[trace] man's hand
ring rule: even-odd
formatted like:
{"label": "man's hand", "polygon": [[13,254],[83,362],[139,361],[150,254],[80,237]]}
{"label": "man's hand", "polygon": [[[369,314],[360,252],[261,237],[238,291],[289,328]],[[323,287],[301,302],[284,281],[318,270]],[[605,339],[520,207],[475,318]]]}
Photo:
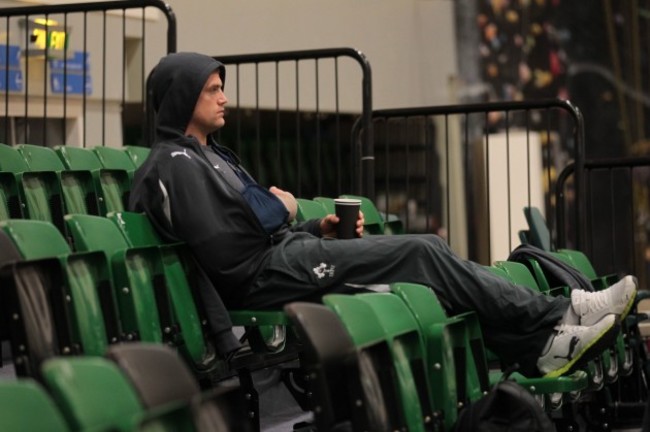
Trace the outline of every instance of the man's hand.
{"label": "man's hand", "polygon": [[290,222],[294,220],[296,215],[297,209],[297,202],[295,198],[291,193],[278,188],[274,186],[269,188],[269,191],[278,197],[283,203],[289,212],[287,222]]}
{"label": "man's hand", "polygon": [[[321,235],[324,237],[329,237],[336,238],[336,226],[339,222],[339,218],[335,214],[330,214],[325,217],[321,219],[320,225]],[[364,217],[363,212],[359,211],[357,222],[356,232],[358,237],[363,237],[363,228],[365,221]]]}

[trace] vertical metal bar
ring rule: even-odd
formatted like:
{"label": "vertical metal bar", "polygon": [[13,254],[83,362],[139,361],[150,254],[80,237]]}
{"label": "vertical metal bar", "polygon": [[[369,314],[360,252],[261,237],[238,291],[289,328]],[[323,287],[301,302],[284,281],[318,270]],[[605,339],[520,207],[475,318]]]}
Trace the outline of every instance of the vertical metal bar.
{"label": "vertical metal bar", "polygon": [[43,71],[43,107],[42,132],[43,136],[41,145],[47,146],[47,99],[48,77],[47,70],[48,72],[49,50],[50,33],[49,28],[49,14],[45,14],[45,46],[44,50]]}
{"label": "vertical metal bar", "polygon": [[236,83],[237,101],[236,105],[237,109],[236,128],[236,152],[241,154],[242,148],[242,112],[241,106],[240,85],[240,66],[239,62],[236,66]]}
{"label": "vertical metal bar", "polygon": [[488,259],[488,263],[492,263],[491,250],[491,215],[490,185],[490,167],[489,160],[490,156],[489,135],[489,111],[484,111],[484,131],[485,153],[485,158],[483,162],[485,166],[486,179],[485,183],[486,187],[485,192],[486,197],[487,223],[487,233]]}
{"label": "vertical metal bar", "polygon": [[[588,214],[590,215],[589,220],[594,213],[594,209],[592,206],[593,201],[592,198],[592,174],[595,169],[589,169],[586,177],[585,200],[585,205],[589,210]],[[587,235],[585,236],[588,253],[592,257],[593,248],[592,235]],[[589,232],[591,231],[589,225],[585,229],[585,233]],[[574,174],[574,179],[577,180],[577,174]],[[576,225],[576,232],[579,231]],[[581,221],[577,220],[575,221],[578,223]],[[584,225],[588,225],[588,221],[587,223]]]}
{"label": "vertical metal bar", "polygon": [[25,79],[23,80],[25,84],[24,103],[24,134],[23,138],[24,142],[29,142],[28,131],[28,114],[29,92],[29,76],[30,53],[29,55],[30,48],[30,44],[29,19],[29,15],[25,15],[25,59]]}
{"label": "vertical metal bar", "polygon": [[[546,119],[546,158],[545,158],[547,166],[546,171],[548,190],[552,190],[552,174],[553,162],[551,150],[551,114],[552,112],[549,108],[545,109]],[[552,211],[552,203],[550,198],[550,194],[545,194],[545,207],[548,215],[550,215]],[[554,239],[556,235],[555,228],[554,226],[549,226],[551,247],[555,245]],[[554,218],[546,216],[547,224],[552,225],[550,221],[554,220]]]}
{"label": "vertical metal bar", "polygon": [[[63,63],[64,74],[63,75],[63,112],[62,143],[63,145],[67,144],[67,100],[68,92],[67,88],[68,78],[68,48],[69,50],[68,41],[68,36],[67,32],[68,22],[68,13],[64,13],[64,28],[66,32],[66,36],[64,48]],[[85,86],[83,90],[85,93]]]}
{"label": "vertical metal bar", "polygon": [[425,227],[427,233],[431,232],[431,228],[430,224],[431,216],[434,212],[432,200],[433,190],[432,184],[433,182],[432,172],[435,171],[433,164],[433,159],[435,149],[431,141],[428,124],[428,117],[424,115],[423,120],[424,132],[425,166],[426,167],[425,174],[426,208],[426,214]]}
{"label": "vertical metal bar", "polygon": [[609,231],[610,237],[612,244],[612,249],[610,252],[610,263],[612,269],[615,268],[615,261],[614,257],[617,251],[616,245],[616,241],[615,228],[617,226],[615,222],[616,216],[615,210],[614,189],[614,168],[607,169],[609,184],[609,188],[610,204],[609,208],[611,217],[611,228]]}
{"label": "vertical metal bar", "polygon": [[260,90],[259,85],[259,64],[257,61],[255,64],[255,121],[256,139],[256,143],[254,151],[254,161],[256,174],[259,179],[261,172],[261,127],[259,94]]}
{"label": "vertical metal bar", "polygon": [[[5,118],[4,125],[5,123],[4,140],[4,144],[14,144],[9,142],[10,117],[9,114],[9,72],[5,73],[5,81],[4,85],[6,90],[4,95],[5,105]],[[6,16],[6,26],[5,30],[7,37],[7,48],[5,52],[5,64],[8,70],[9,61],[9,51],[10,29],[10,18]]]}
{"label": "vertical metal bar", "polygon": [[297,59],[295,62],[295,74],[296,80],[295,84],[296,88],[296,137],[297,162],[298,170],[298,185],[297,192],[298,196],[302,196],[302,151],[300,141],[301,136],[300,111],[300,102],[299,79],[299,63]]}
{"label": "vertical metal bar", "polygon": [[106,35],[107,33],[106,12],[105,9],[102,13],[103,22],[102,27],[103,34],[102,43],[102,103],[101,101],[102,109],[102,115],[101,138],[102,146],[106,146],[106,86],[107,72],[106,74],[107,64],[106,60],[107,52],[107,40]]}
{"label": "vertical metal bar", "polygon": [[[631,66],[635,92],[637,94],[643,94],[642,78],[641,75],[643,66],[641,65],[640,56],[641,51],[640,44],[639,15],[639,7],[637,2],[629,2],[630,12],[631,31],[629,32],[631,37],[631,46],[632,68]],[[633,138],[633,142],[636,142],[644,137],[644,111],[640,98],[633,98],[635,117],[635,122],[636,134]],[[633,149],[626,149],[630,151]]]}
{"label": "vertical metal bar", "polygon": [[[341,164],[342,158],[341,127],[339,90],[340,92],[339,83],[338,57],[334,59],[335,88],[335,107],[336,117],[335,121],[336,135],[336,162],[335,160],[337,177],[337,192],[339,195],[342,191],[342,169]],[[351,189],[352,185],[350,185],[350,191]]]}
{"label": "vertical metal bar", "polygon": [[[469,129],[470,114],[466,112],[462,114],[464,117],[463,151],[464,165],[464,192],[467,193],[470,189],[471,174],[470,165]],[[471,244],[474,231],[472,222],[471,221],[471,217],[466,218],[466,227],[469,234],[466,241],[468,246]],[[465,206],[469,211],[465,212],[469,215],[474,214],[467,195],[465,195],[464,202],[465,202]],[[470,250],[474,248],[467,248]]]}
{"label": "vertical metal bar", "polygon": [[[405,172],[408,173],[410,172],[410,143],[411,143],[408,125],[408,117],[403,117],[402,122],[403,126],[402,130],[406,138],[405,155]],[[407,201],[406,214],[406,222],[407,228],[410,227],[410,212],[408,206],[408,198],[410,195],[410,176],[407,175],[405,185]],[[384,119],[386,126],[388,121],[389,120]]]}
{"label": "vertical metal bar", "polygon": [[451,188],[450,157],[449,125],[449,114],[444,114],[445,130],[445,154],[446,152],[445,161],[446,189],[446,219],[445,223],[447,227],[447,241],[451,246],[452,240],[452,229],[451,206]]}
{"label": "vertical metal bar", "polygon": [[[83,82],[82,101],[83,135],[82,134],[83,147],[88,147],[87,138],[87,96],[86,92],[87,78],[87,61],[84,61],[83,66]],[[86,56],[88,52],[87,45],[87,13],[88,12],[84,11],[83,18],[83,48],[84,56]]]}
{"label": "vertical metal bar", "polygon": [[[637,244],[635,240],[637,237],[636,233],[637,229],[636,219],[635,212],[635,199],[636,197],[634,183],[635,174],[634,176],[634,170],[639,168],[631,167],[629,169],[629,182],[630,196],[629,207],[631,219],[630,221],[630,225],[632,228],[632,235],[629,239],[629,246],[632,251],[632,270],[631,274],[642,276],[637,272],[637,261],[636,257],[640,256],[639,251],[637,251]],[[645,279],[645,270],[642,275]]]}
{"label": "vertical metal bar", "polygon": [[145,72],[146,68],[146,22],[145,7],[142,8],[141,26],[142,44],[141,67],[142,75],[141,80],[142,86],[141,84],[142,92],[141,100],[144,104],[145,98],[145,90],[146,76]]}
{"label": "vertical metal bar", "polygon": [[[530,110],[525,110],[526,148],[526,153],[527,179],[527,206],[530,207],[532,206],[532,202],[531,167],[531,160],[530,137]],[[549,184],[549,195],[551,190],[550,185]]]}
{"label": "vertical metal bar", "polygon": [[388,201],[390,193],[389,179],[390,175],[390,149],[389,128],[387,123],[385,121],[384,126],[385,131],[383,135],[384,139],[384,154],[385,166],[384,170],[385,176],[384,188],[385,202],[384,208],[386,209],[386,213],[388,213]]}
{"label": "vertical metal bar", "polygon": [[[280,106],[279,97],[280,91],[279,68],[279,63],[277,60],[275,63],[275,116],[276,142],[276,165],[281,166],[282,158],[281,126],[280,115]],[[278,172],[278,182],[283,188],[287,188],[287,185],[284,185],[284,170],[280,169]],[[294,167],[287,167],[288,169],[292,169]]]}
{"label": "vertical metal bar", "polygon": [[315,92],[316,114],[315,126],[316,128],[316,143],[317,165],[317,190],[319,195],[321,195],[323,182],[322,175],[322,147],[320,125],[320,103],[319,96],[320,98],[319,87],[319,59],[316,59],[314,63],[315,67],[315,83],[316,87]]}
{"label": "vertical metal bar", "polygon": [[[126,88],[125,90],[126,82],[126,20],[126,9],[122,9],[122,75],[121,73],[122,85],[121,100],[122,112],[125,106],[126,100]],[[142,88],[144,91],[144,81]],[[144,103],[144,95],[142,100]]]}
{"label": "vertical metal bar", "polygon": [[513,251],[512,250],[512,226],[511,215],[512,211],[511,184],[510,152],[510,130],[509,117],[510,111],[506,109],[505,114],[506,144],[506,171],[507,193],[507,214],[508,238],[508,244],[509,252]]}
{"label": "vertical metal bar", "polygon": [[575,184],[576,218],[576,248],[581,250],[585,236],[584,232],[585,228],[580,222],[581,217],[586,217],[584,203],[584,198],[586,191],[583,186],[584,176],[585,153],[584,122],[581,112],[577,107],[570,106],[574,109],[570,112],[574,115],[575,127],[575,154],[574,158],[575,162]]}
{"label": "vertical metal bar", "polygon": [[374,145],[374,137],[372,117],[372,83],[371,70],[368,62],[363,62],[362,67],[364,72],[362,85],[363,111],[362,116],[364,125],[366,125],[362,139],[362,149],[360,161],[360,178],[362,179],[358,187],[360,193],[366,195],[370,200],[375,200],[375,168]]}

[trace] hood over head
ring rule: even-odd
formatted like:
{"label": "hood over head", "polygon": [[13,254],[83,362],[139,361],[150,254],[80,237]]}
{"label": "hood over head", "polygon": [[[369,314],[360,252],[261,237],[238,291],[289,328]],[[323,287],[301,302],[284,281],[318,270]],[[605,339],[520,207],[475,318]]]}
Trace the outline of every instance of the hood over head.
{"label": "hood over head", "polygon": [[225,86],[225,66],[220,62],[209,56],[196,53],[181,52],[170,54],[162,58],[150,75],[149,83],[154,109],[157,115],[156,122],[156,129],[159,136],[183,136],[189,122],[192,117],[197,100],[208,78],[213,72],[218,71],[222,81]]}

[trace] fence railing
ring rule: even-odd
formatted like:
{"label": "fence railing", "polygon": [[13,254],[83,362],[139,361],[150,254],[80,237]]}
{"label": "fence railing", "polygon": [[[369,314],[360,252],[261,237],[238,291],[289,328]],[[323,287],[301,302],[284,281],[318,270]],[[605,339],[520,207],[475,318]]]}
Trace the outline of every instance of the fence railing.
{"label": "fence railing", "polygon": [[[380,110],[373,111],[376,202],[384,212],[396,215],[404,221],[409,232],[434,232],[445,236],[458,253],[481,263],[489,263],[496,259],[505,259],[510,251],[519,244],[518,231],[526,227],[523,206],[539,206],[553,225],[555,218],[555,204],[552,193],[558,172],[570,161],[576,161],[580,167],[584,151],[582,116],[577,108],[563,100],[544,100],[540,101],[494,103]],[[582,185],[575,181],[576,196],[580,198]],[[577,225],[574,237],[579,240],[582,233]],[[360,134],[364,127],[360,124],[355,127],[355,133]],[[582,217],[578,207],[575,218]]]}
{"label": "fence railing", "polygon": [[[371,67],[362,53],[352,48],[332,48],[300,51],[216,56],[227,68],[225,90],[229,99],[225,127],[220,131],[219,140],[239,153],[246,167],[264,185],[276,185],[303,197],[334,196],[343,193],[360,193],[372,186],[373,173],[371,112],[372,108]],[[366,134],[354,142],[351,134],[353,123],[358,120],[366,126]]]}
{"label": "fence railing", "polygon": [[591,259],[598,273],[627,273],[637,275],[641,286],[648,287],[648,264],[650,260],[650,216],[648,212],[650,196],[650,156],[586,160],[583,167],[585,211],[584,217],[580,219],[572,219],[575,199],[571,184],[576,175],[576,164],[569,164],[561,173],[556,184],[555,194],[557,203],[557,229],[553,234],[558,247],[572,247],[575,241],[571,236],[574,220],[585,228],[585,239],[581,248]]}
{"label": "fence railing", "polygon": [[[2,103],[0,110],[0,139],[7,144],[26,143],[50,146],[67,144],[83,146],[135,144],[143,144],[146,73],[163,54],[176,51],[176,23],[174,14],[165,2],[158,0],[132,0],[4,8],[0,9],[0,27],[6,35],[4,52],[0,51],[0,87]],[[161,32],[166,33],[166,44],[159,44]],[[146,42],[152,38],[156,43]]]}

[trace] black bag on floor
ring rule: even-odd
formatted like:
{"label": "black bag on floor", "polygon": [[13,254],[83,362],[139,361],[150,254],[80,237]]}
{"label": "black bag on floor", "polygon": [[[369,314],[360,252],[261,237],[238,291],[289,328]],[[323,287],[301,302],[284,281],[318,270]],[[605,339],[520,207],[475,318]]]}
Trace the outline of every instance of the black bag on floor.
{"label": "black bag on floor", "polygon": [[550,419],[534,396],[515,381],[508,379],[514,368],[504,373],[503,378],[484,396],[461,411],[454,432],[555,432],[556,430]]}

